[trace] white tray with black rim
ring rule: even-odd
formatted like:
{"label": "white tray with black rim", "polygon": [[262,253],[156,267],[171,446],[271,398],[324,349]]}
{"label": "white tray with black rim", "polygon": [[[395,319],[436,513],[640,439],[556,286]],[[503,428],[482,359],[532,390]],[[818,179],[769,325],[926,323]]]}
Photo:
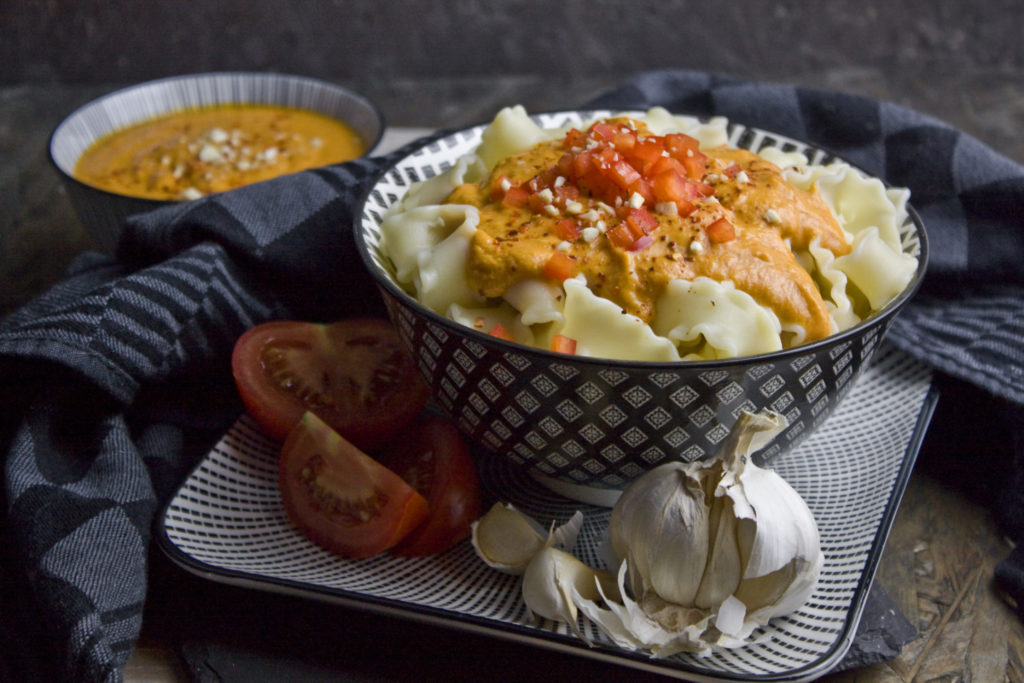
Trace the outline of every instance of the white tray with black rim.
{"label": "white tray with black rim", "polygon": [[[773,462],[773,467],[806,499],[819,524],[825,561],[818,587],[803,608],[756,631],[749,645],[703,657],[685,654],[659,659],[618,647],[581,616],[580,628],[594,642],[590,647],[564,624],[531,620],[521,598],[519,579],[490,569],[476,557],[469,540],[438,556],[401,558],[385,554],[362,560],[343,559],[316,546],[290,524],[281,505],[277,483],[277,444],[263,435],[246,415],[240,418],[189,475],[161,513],[157,531],[157,544],[179,566],[207,579],[244,587],[300,596],[515,641],[690,680],[809,680],[824,674],[841,660],[854,638],[869,589],[937,397],[928,368],[891,347],[883,346],[833,415],[799,447]],[[566,520],[579,508],[586,520],[575,553],[584,561],[599,567],[599,545],[610,515],[608,508],[583,505],[555,494],[521,471],[510,470],[500,459],[480,454],[479,467],[487,508],[495,499],[510,502],[542,522]]]}

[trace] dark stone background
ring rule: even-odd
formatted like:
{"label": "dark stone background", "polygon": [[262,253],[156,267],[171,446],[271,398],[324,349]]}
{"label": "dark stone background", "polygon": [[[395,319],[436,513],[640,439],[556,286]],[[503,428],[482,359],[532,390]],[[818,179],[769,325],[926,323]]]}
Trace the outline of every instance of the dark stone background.
{"label": "dark stone background", "polygon": [[501,0],[335,0],[331,1],[229,0],[208,4],[191,0],[115,3],[104,0],[6,0],[0,7],[0,85],[128,83],[174,74],[223,69],[293,72],[340,81],[366,91],[400,92],[410,80],[456,80],[529,88],[553,81],[610,81],[645,69],[682,67],[852,91],[948,114],[954,124],[971,122],[993,135],[994,144],[1020,144],[1015,133],[1024,119],[1018,96],[1024,67],[1024,1],[919,0],[851,2],[754,1],[750,2],[698,2],[682,0]]}

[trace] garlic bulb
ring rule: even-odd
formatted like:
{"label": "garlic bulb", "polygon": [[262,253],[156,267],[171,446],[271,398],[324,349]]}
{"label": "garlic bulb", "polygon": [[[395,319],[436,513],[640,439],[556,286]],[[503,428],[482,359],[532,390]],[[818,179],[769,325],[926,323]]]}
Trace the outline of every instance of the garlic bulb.
{"label": "garlic bulb", "polygon": [[[816,584],[824,560],[816,523],[804,500],[777,473],[757,467],[748,456],[786,426],[783,416],[770,412],[756,415],[744,413],[717,456],[707,463],[671,463],[655,468],[634,481],[623,493],[612,512],[610,531],[612,547],[628,569],[628,591],[646,616],[674,637],[654,643],[657,654],[740,644],[758,626],[779,615],[790,613],[806,602]],[[615,624],[628,632],[648,627],[620,620]]]}
{"label": "garlic bulb", "polygon": [[743,645],[755,628],[772,618],[795,611],[811,596],[824,562],[817,526],[804,500],[777,474],[751,463],[750,455],[787,426],[783,416],[769,411],[758,414],[743,413],[717,455],[708,462],[666,464],[645,473],[625,490],[612,510],[609,533],[618,568],[616,575],[583,564],[570,553],[583,521],[579,511],[569,522],[544,534],[540,525],[508,504],[497,504],[473,526],[473,543],[478,555],[493,568],[523,576],[522,595],[530,614],[566,623],[582,638],[577,618],[581,612],[619,646],[664,657],[681,651],[702,652]]}

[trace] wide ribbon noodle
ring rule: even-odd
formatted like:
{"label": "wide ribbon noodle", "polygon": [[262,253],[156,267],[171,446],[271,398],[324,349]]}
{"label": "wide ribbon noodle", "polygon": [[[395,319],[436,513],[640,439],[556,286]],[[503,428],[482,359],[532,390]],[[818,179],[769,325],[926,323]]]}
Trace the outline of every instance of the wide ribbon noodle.
{"label": "wide ribbon noodle", "polygon": [[527,345],[603,358],[642,361],[708,360],[762,354],[815,340],[857,324],[900,294],[916,273],[917,259],[903,251],[899,229],[907,219],[908,190],[889,187],[841,161],[815,166],[803,154],[768,146],[755,153],[728,146],[727,120],[719,117],[705,121],[656,109],[544,130],[518,106],[502,109],[482,133],[480,145],[441,174],[413,186],[382,220],[380,248],[394,265],[396,279],[426,307],[464,325]]}

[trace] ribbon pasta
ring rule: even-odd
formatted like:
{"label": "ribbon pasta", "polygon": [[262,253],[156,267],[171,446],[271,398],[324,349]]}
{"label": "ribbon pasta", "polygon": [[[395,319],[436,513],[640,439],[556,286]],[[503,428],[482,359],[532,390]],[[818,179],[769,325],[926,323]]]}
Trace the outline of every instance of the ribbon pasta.
{"label": "ribbon pasta", "polygon": [[[651,323],[624,312],[618,305],[593,293],[582,274],[560,283],[539,278],[520,281],[499,297],[488,299],[470,289],[465,276],[470,245],[480,220],[478,209],[471,205],[443,203],[456,187],[484,179],[499,161],[544,141],[559,138],[570,128],[542,129],[520,106],[503,109],[484,130],[477,150],[460,158],[445,172],[413,186],[382,221],[380,248],[394,265],[396,279],[426,307],[455,321],[485,332],[500,324],[517,342],[547,348],[556,333],[576,340],[576,353],[602,358],[645,361],[707,360],[769,353],[801,343],[806,335],[801,325],[783,324],[775,313],[728,280],[720,282],[704,276],[670,281],[657,301]],[[840,160],[824,165],[811,165],[803,154],[767,146],[757,154],[781,168],[784,179],[797,188],[819,192],[853,249],[838,257],[814,239],[806,250],[795,253],[796,261],[814,278],[829,311],[833,332],[848,329],[887,304],[908,286],[917,268],[917,259],[903,251],[899,228],[907,219],[909,190],[888,187]],[[642,115],[629,113],[655,134],[682,132],[697,139],[703,148],[727,144],[727,120],[720,118],[703,121],[654,108]]]}

